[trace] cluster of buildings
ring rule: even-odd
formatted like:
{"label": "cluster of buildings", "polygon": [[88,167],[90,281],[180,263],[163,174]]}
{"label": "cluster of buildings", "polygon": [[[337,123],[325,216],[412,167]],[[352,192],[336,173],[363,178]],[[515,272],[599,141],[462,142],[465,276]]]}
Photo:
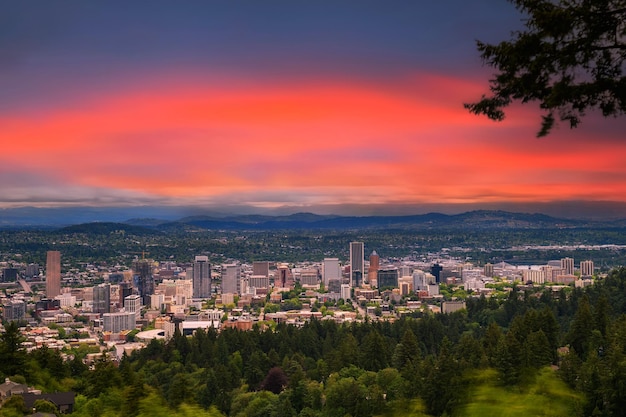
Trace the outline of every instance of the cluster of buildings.
{"label": "cluster of buildings", "polygon": [[[1,300],[4,320],[28,322],[33,326],[51,324],[89,328],[83,338],[113,343],[133,338],[142,340],[171,337],[177,328],[184,333],[203,327],[235,327],[248,330],[254,323],[271,321],[297,324],[313,318],[349,321],[368,315],[391,318],[420,309],[448,313],[465,307],[463,300],[444,300],[440,292],[440,283],[458,286],[471,293],[489,295],[493,290],[494,278],[530,284],[547,283],[589,285],[595,268],[592,261],[582,261],[576,269],[572,257],[549,262],[545,265],[520,267],[504,263],[488,264],[480,267],[453,259],[424,261],[383,261],[375,250],[366,259],[364,242],[350,242],[348,262],[343,263],[337,258],[326,258],[321,262],[308,262],[294,265],[265,261],[248,264],[235,262],[213,266],[207,256],[199,255],[186,265],[137,258],[131,269],[121,267],[101,272],[99,284],[79,287],[61,285],[61,255],[59,251],[48,251],[45,273],[45,295],[31,289],[38,278],[31,266],[4,268],[3,275],[13,277],[22,290],[11,290]],[[297,287],[302,288],[297,296],[297,308],[284,308],[283,294]],[[350,303],[350,308],[338,309],[334,304],[341,299]],[[46,345],[57,348],[65,346],[52,338]],[[278,306],[278,311],[265,311],[266,304]],[[318,308],[320,304],[331,307],[323,312]],[[150,331],[136,334],[142,328]]]}

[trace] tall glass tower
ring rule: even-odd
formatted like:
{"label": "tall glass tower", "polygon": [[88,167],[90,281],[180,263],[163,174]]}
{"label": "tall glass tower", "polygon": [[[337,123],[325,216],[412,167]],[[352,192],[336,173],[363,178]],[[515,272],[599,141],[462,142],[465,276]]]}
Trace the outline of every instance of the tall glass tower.
{"label": "tall glass tower", "polygon": [[350,242],[350,262],[351,280],[351,284],[353,287],[357,287],[361,286],[363,280],[364,270],[364,242]]}
{"label": "tall glass tower", "polygon": [[196,256],[193,265],[192,287],[193,289],[193,298],[211,298],[211,265],[208,261],[208,256]]}

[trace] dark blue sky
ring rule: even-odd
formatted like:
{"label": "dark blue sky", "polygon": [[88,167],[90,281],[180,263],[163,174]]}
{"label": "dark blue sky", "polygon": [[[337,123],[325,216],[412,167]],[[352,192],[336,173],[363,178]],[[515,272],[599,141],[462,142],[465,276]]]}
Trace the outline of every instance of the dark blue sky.
{"label": "dark blue sky", "polygon": [[607,201],[626,200],[626,147],[623,140],[624,120],[601,119],[592,114],[576,132],[561,126],[546,140],[535,139],[540,119],[537,106],[512,106],[505,122],[499,124],[468,113],[462,106],[487,92],[491,69],[482,66],[474,41],[499,42],[523,26],[521,14],[506,0],[420,2],[416,1],[171,1],[4,1],[0,22],[0,131],[0,207],[79,205],[101,206],[124,205],[295,207],[340,207],[441,205],[490,206],[574,200]]}
{"label": "dark blue sky", "polygon": [[256,1],[191,1],[174,4],[169,1],[105,1],[6,2],[0,21],[0,103],[5,110],[18,105],[34,105],[75,92],[77,86],[107,83],[113,87],[145,78],[152,72],[190,68],[197,74],[216,72],[236,73],[241,76],[304,79],[326,76],[392,78],[420,71],[431,71],[458,75],[475,74],[482,69],[474,45],[475,39],[496,41],[507,36],[514,26],[519,26],[520,16],[510,3],[498,0],[425,2],[407,1]]}

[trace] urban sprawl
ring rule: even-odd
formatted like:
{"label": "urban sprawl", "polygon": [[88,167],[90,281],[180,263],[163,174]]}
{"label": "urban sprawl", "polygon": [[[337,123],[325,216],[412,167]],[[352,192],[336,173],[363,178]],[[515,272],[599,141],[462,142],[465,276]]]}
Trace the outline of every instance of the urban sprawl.
{"label": "urban sprawl", "polygon": [[145,253],[138,255],[131,268],[120,266],[108,267],[85,265],[84,271],[62,271],[62,252],[48,250],[45,270],[36,264],[4,263],[2,271],[4,293],[1,300],[4,322],[17,321],[25,338],[24,348],[34,349],[44,346],[60,350],[85,345],[92,347],[90,360],[104,355],[114,360],[135,349],[143,347],[153,339],[170,339],[176,331],[189,335],[199,328],[235,328],[246,331],[256,326],[270,327],[280,323],[299,326],[311,319],[334,320],[339,323],[367,320],[392,320],[417,313],[449,313],[464,309],[466,297],[503,297],[515,286],[548,285],[555,293],[571,286],[591,286],[595,277],[593,260],[583,260],[576,266],[573,258],[565,258],[534,266],[516,266],[504,262],[479,266],[457,259],[440,257],[421,262],[383,259],[374,251],[366,257],[363,242],[351,242],[347,263],[337,258],[325,258],[321,263],[307,262],[295,264],[265,261],[250,264],[238,262],[215,265],[204,255],[197,256],[187,264],[145,259]]}

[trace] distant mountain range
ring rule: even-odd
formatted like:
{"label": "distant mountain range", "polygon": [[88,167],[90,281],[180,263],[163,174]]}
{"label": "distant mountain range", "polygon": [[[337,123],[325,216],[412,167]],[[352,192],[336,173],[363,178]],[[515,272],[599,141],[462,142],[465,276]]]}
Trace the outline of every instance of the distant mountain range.
{"label": "distant mountain range", "polygon": [[168,221],[173,221],[186,215],[186,212],[179,212],[168,207],[56,207],[50,208],[28,207],[8,208],[0,209],[0,227],[54,227],[54,228],[90,222],[124,222],[132,218],[140,216],[144,218],[156,218]]}
{"label": "distant mountain range", "polygon": [[420,229],[457,228],[470,229],[568,228],[591,227],[626,227],[626,219],[597,220],[562,218],[541,214],[531,214],[498,210],[475,210],[457,214],[430,213],[414,215],[348,216],[299,213],[284,215],[251,214],[233,215],[228,216],[221,213],[187,216],[181,215],[169,208],[133,208],[38,208],[0,209],[0,228],[9,228],[62,229],[71,232],[109,233],[114,230],[124,230],[129,233],[138,234],[143,230],[147,233],[173,231],[210,229],[215,230],[247,230],[334,229],[341,230],[356,229],[397,228]]}
{"label": "distant mountain range", "polygon": [[[301,229],[361,229],[384,228],[441,228],[452,227],[491,228],[530,228],[553,227],[572,227],[581,225],[582,221],[557,219],[541,214],[524,214],[499,211],[475,211],[456,215],[449,215],[436,213],[408,216],[345,216],[317,215],[309,213],[300,213],[284,216],[271,216],[253,215],[218,218],[206,216],[198,216],[183,218],[176,222],[157,225],[158,229],[170,228],[179,225],[191,226],[199,229],[252,230]],[[134,221],[130,224],[143,225],[138,221]]]}
{"label": "distant mountain range", "polygon": [[169,221],[153,219],[132,219],[122,223],[114,222],[94,222],[58,228],[58,233],[81,233],[104,234],[123,232],[137,235],[178,231],[207,230],[269,230],[333,230],[386,229],[422,230],[451,229],[481,230],[512,229],[538,229],[600,227],[626,227],[626,220],[608,223],[595,221],[560,219],[541,214],[529,214],[498,211],[479,210],[455,215],[437,213],[409,216],[343,216],[319,215],[308,213],[300,213],[284,216],[248,215],[226,217],[196,216],[182,218],[176,221]]}

